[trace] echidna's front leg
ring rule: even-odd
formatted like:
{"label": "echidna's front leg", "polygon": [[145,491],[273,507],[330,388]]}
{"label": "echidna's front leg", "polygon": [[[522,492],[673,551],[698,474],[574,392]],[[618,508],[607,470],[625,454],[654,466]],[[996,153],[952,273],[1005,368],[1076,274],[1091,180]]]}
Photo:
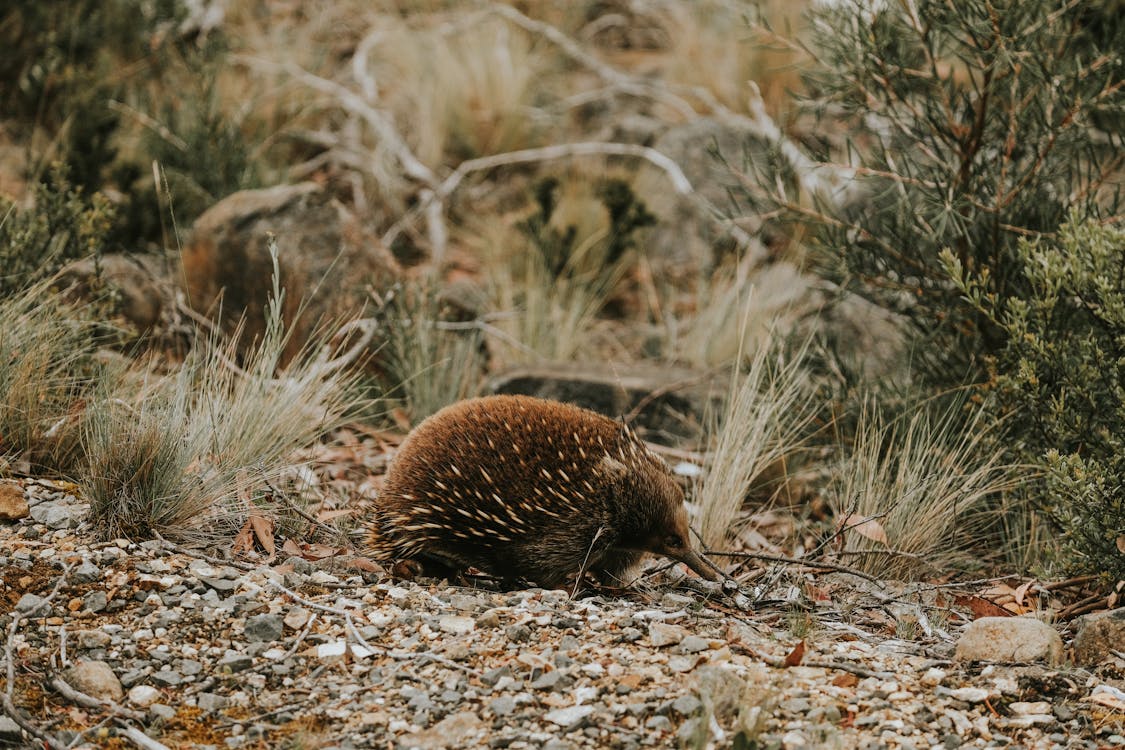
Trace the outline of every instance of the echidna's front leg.
{"label": "echidna's front leg", "polygon": [[592,572],[598,577],[601,582],[607,585],[622,587],[632,583],[635,576],[635,571],[645,553],[632,550],[616,549],[611,549],[606,552]]}

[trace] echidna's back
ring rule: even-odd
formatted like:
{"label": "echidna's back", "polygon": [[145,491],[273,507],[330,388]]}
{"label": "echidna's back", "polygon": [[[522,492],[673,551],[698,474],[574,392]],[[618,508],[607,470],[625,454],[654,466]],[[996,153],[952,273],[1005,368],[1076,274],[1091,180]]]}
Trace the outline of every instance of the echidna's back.
{"label": "echidna's back", "polygon": [[569,558],[589,552],[568,540],[588,540],[606,519],[609,485],[602,462],[608,452],[619,450],[624,432],[622,426],[608,418],[574,406],[522,396],[495,396],[458,402],[422,422],[403,443],[388,472],[369,539],[372,554],[379,559],[408,558],[423,553],[496,572],[514,567],[522,576],[547,578],[549,571],[535,567],[574,567]]}

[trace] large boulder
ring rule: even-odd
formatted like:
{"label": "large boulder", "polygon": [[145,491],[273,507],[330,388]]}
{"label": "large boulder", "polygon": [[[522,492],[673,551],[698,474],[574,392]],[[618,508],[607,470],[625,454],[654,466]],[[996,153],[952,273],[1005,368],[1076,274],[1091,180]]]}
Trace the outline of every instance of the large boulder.
{"label": "large boulder", "polygon": [[351,318],[363,311],[371,290],[385,290],[402,276],[392,256],[347,208],[314,182],[237,192],[223,199],[197,219],[183,250],[183,283],[189,305],[197,312],[214,318],[228,334],[234,332],[244,317],[241,343],[245,345],[264,333],[266,308],[272,288],[274,270],[268,247],[271,237],[277,240],[280,285],[285,291],[283,315],[293,334],[285,352],[287,358],[296,353],[318,327]]}

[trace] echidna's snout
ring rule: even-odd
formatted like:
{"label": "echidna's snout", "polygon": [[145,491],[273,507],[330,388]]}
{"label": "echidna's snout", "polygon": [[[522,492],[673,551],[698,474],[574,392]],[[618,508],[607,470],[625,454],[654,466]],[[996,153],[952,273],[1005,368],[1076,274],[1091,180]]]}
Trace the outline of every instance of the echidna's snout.
{"label": "echidna's snout", "polygon": [[721,578],[714,566],[695,550],[688,548],[687,550],[678,555],[672,555],[673,558],[683,563],[700,576],[705,579],[711,581],[719,581]]}

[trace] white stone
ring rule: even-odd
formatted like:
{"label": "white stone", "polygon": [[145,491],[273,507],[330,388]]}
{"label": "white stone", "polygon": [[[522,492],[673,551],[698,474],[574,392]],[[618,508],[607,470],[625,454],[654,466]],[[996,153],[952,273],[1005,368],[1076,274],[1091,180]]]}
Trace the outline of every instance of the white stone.
{"label": "white stone", "polygon": [[444,632],[455,635],[465,635],[474,631],[475,627],[475,622],[473,618],[453,615],[446,615],[439,618],[438,624],[440,629]]}
{"label": "white stone", "polygon": [[128,691],[128,696],[129,702],[140,707],[148,707],[157,701],[160,697],[160,691],[153,687],[148,685],[136,685]]}

